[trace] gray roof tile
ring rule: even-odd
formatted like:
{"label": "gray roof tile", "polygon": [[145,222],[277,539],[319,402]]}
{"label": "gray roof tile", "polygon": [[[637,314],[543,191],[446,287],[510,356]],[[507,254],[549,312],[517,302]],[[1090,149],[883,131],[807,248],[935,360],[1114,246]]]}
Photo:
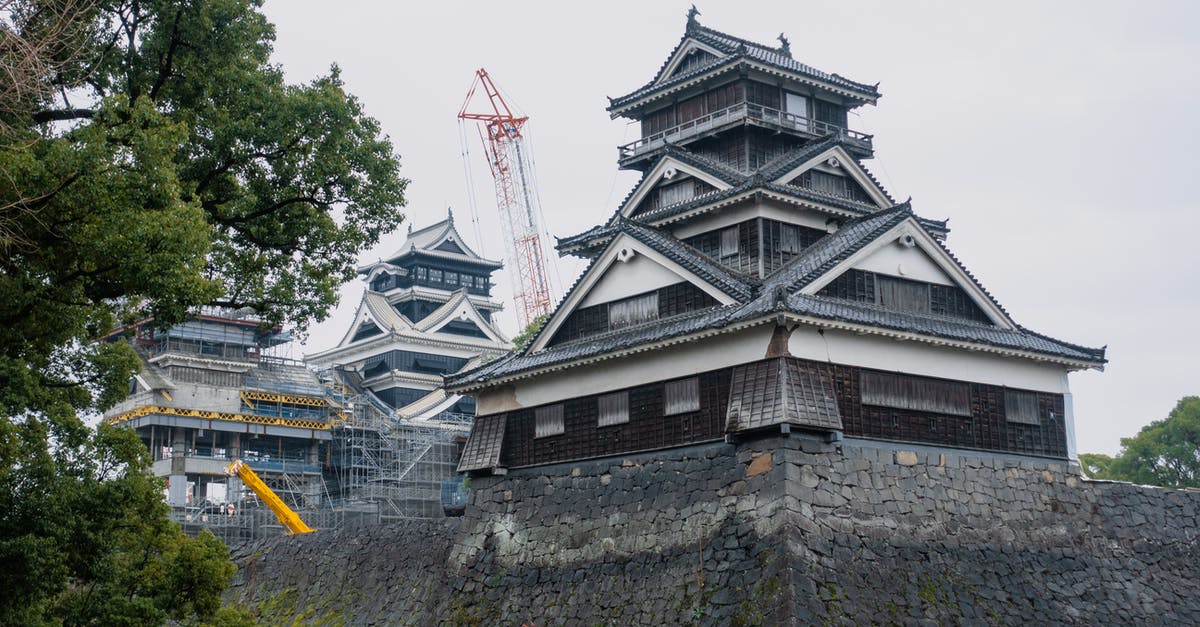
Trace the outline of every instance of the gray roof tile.
{"label": "gray roof tile", "polygon": [[[627,95],[611,99],[609,111],[625,106],[657,91],[665,90],[702,75],[730,66],[736,65],[745,59],[751,59],[810,79],[824,82],[852,92],[863,102],[873,102],[880,97],[877,86],[855,82],[834,73],[827,73],[797,61],[779,49],[729,35],[694,23],[688,29],[680,43],[672,51],[652,81]],[[666,79],[659,83],[655,82],[669,61],[688,39],[693,39],[721,51],[724,55],[701,67]]]}
{"label": "gray roof tile", "polygon": [[[802,288],[905,220],[915,217],[908,202],[853,220],[834,233],[824,237],[778,271],[759,282],[732,273],[704,255],[659,230],[629,220],[591,232],[598,237],[621,231],[632,235],[739,299],[739,304],[701,310],[647,324],[575,340],[531,354],[514,354],[453,378],[452,383],[458,385],[486,382],[490,379],[597,356],[656,341],[660,341],[763,317],[776,311],[824,319],[1055,357],[1099,365],[1105,362],[1105,350],[1066,343],[1019,327],[1012,330],[953,317],[900,312],[868,304],[797,293]],[[981,290],[982,286],[963,268]]]}

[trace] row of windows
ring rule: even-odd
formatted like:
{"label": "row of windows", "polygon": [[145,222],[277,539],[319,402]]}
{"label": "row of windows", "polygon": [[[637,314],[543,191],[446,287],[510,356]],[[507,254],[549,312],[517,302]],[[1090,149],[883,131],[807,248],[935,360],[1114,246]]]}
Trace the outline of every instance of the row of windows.
{"label": "row of windows", "polygon": [[[867,405],[914,411],[941,416],[956,416],[970,419],[972,415],[970,385],[966,383],[887,373],[864,371],[861,376],[861,403]],[[666,382],[663,387],[663,417],[699,411],[700,407],[699,379],[695,377]],[[1042,417],[1039,413],[1037,395],[1032,392],[1005,388],[1005,420],[1010,423],[1040,426]],[[629,423],[629,391],[620,391],[596,397],[597,409],[597,428]],[[535,439],[564,434],[565,426],[562,403],[534,409]]]}
{"label": "row of windows", "polygon": [[915,313],[929,313],[955,317],[988,324],[990,319],[961,287],[916,281],[860,270],[852,269],[841,275],[820,290],[819,295],[875,304],[893,310]]}
{"label": "row of windows", "polygon": [[564,342],[623,328],[712,306],[718,302],[711,296],[691,283],[678,283],[649,292],[612,302],[580,308],[570,314],[550,342],[551,346]]}
{"label": "row of windows", "polygon": [[418,266],[414,268],[416,279],[423,282],[439,283],[450,286],[458,286],[486,290],[490,288],[490,281],[488,277]]}
{"label": "row of windows", "polygon": [[[663,415],[668,416],[699,411],[700,407],[699,378],[694,377],[664,383],[663,393]],[[629,407],[629,391],[619,392],[597,396],[597,427],[613,426],[628,423],[630,418]],[[535,439],[563,434],[565,430],[563,404],[556,404],[535,409],[534,415],[535,425]]]}

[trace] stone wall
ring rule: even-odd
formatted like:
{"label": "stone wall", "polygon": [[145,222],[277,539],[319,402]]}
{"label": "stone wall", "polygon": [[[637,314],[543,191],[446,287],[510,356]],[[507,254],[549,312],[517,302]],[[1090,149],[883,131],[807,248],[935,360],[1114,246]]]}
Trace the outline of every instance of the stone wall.
{"label": "stone wall", "polygon": [[297,616],[311,623],[439,624],[700,624],[1027,623],[1200,623],[1200,493],[1081,480],[1065,463],[857,441],[830,444],[794,437],[694,447],[521,470],[502,477],[472,479],[472,503],[463,519],[320,532],[235,547],[240,570],[232,595],[257,610],[263,623],[288,623]]}

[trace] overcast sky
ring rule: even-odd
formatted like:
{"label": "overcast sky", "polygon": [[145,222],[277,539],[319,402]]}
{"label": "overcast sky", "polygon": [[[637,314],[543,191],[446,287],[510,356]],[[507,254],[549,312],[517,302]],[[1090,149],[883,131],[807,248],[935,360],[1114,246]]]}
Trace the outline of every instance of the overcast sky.
{"label": "overcast sky", "polygon": [[[894,2],[710,2],[697,2],[702,25],[768,44],[784,31],[798,60],[862,83],[880,83],[881,101],[851,114],[850,128],[875,134],[876,157],[866,163],[896,199],[912,198],[918,215],[950,219],[949,246],[1023,327],[1086,346],[1108,345],[1109,367],[1071,375],[1080,451],[1117,453],[1120,438],[1167,414],[1181,396],[1200,394],[1198,312],[1200,308],[1200,201],[1191,186],[1200,175],[1200,35],[1200,2]],[[604,221],[637,180],[635,173],[616,170],[616,146],[637,138],[636,127],[606,114],[607,96],[620,97],[649,81],[683,34],[688,2],[346,2],[271,0],[265,10],[277,27],[276,56],[291,81],[308,81],[339,63],[346,83],[393,140],[409,179],[407,215],[417,228],[442,218],[451,205],[467,239],[474,239],[457,113],[477,68],[484,67],[525,116],[536,161],[539,193],[549,233],[563,238]],[[473,127],[468,148],[477,204],[485,256],[503,257],[491,180]],[[340,339],[361,296],[362,283],[346,285],[341,306],[311,333],[308,350],[327,349]],[[571,258],[558,261],[551,281],[570,286],[583,266]],[[407,224],[362,258],[366,263],[392,252],[403,240]],[[495,295],[511,304],[510,283],[501,272]],[[512,336],[517,326],[510,304],[501,326]]]}

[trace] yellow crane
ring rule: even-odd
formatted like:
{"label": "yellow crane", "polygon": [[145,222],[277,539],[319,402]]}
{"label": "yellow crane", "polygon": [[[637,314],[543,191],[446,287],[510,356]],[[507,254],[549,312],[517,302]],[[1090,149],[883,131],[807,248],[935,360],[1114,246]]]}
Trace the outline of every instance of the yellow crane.
{"label": "yellow crane", "polygon": [[250,467],[240,460],[236,460],[226,468],[225,473],[230,476],[236,476],[259,497],[276,516],[281,523],[289,529],[289,535],[315,532],[265,484]]}

